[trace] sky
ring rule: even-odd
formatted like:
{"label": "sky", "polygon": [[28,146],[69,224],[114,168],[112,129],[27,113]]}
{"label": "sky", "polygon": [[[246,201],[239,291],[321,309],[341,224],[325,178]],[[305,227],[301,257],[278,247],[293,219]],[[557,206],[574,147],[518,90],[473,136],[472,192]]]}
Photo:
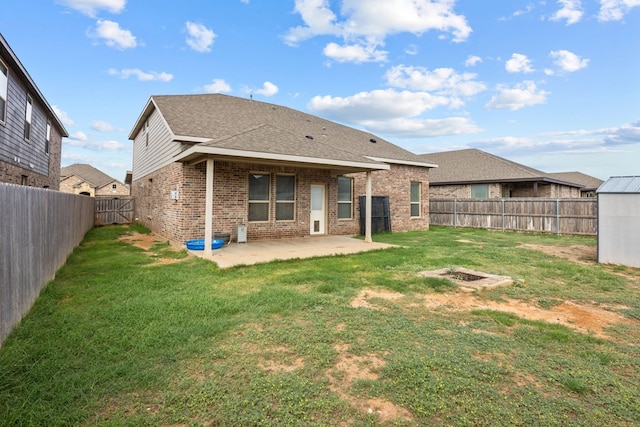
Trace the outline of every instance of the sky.
{"label": "sky", "polygon": [[578,171],[605,180],[612,176],[640,175],[640,0],[212,0],[152,1],[130,0],[1,0],[0,30],[68,131],[69,137],[63,139],[62,166],[85,162],[122,181],[132,166],[132,142],[127,137],[151,95],[221,93],[290,107],[375,134],[417,154],[476,148],[546,172]]}

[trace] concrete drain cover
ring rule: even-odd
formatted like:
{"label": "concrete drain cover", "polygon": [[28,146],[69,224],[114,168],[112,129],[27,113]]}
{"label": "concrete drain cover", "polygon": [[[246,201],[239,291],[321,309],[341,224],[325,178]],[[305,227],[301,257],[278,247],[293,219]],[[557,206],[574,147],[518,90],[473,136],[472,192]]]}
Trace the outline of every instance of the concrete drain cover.
{"label": "concrete drain cover", "polygon": [[484,288],[494,288],[494,287],[511,285],[513,282],[512,278],[505,276],[500,276],[459,267],[454,268],[447,268],[436,270],[420,272],[419,275],[425,277],[445,278],[457,284],[462,290],[471,291]]}

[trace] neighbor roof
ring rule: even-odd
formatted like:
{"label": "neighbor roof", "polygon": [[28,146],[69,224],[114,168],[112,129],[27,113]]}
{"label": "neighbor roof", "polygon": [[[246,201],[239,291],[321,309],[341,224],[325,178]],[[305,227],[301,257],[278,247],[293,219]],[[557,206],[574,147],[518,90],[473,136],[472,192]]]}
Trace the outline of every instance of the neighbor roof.
{"label": "neighbor roof", "polygon": [[599,186],[603,184],[603,180],[593,177],[577,171],[571,172],[565,172],[551,173],[548,175],[565,181],[577,183],[582,185],[581,191],[592,191],[596,190]]}
{"label": "neighbor roof", "polygon": [[99,188],[109,184],[117,180],[88,164],[73,164],[69,166],[62,167],[60,171],[61,180],[65,179],[73,175],[77,176],[88,183],[95,188]]}
{"label": "neighbor roof", "polygon": [[438,164],[438,168],[430,171],[430,185],[444,185],[497,182],[520,182],[524,181],[535,182],[547,182],[558,183],[581,188],[581,184],[563,180],[541,171],[491,154],[477,149],[460,150],[427,154],[420,155],[424,160]]}
{"label": "neighbor roof", "polygon": [[20,70],[21,78],[26,85],[30,93],[33,93],[40,102],[46,109],[48,113],[53,120],[55,124],[59,129],[63,137],[68,137],[69,134],[53,109],[49,104],[44,96],[40,91],[38,87],[9,45],[2,34],[0,32],[0,53],[10,62],[9,67]]}
{"label": "neighbor roof", "polygon": [[152,96],[129,136],[133,140],[154,108],[158,110],[173,133],[174,140],[193,144],[176,160],[183,160],[189,156],[219,153],[251,157],[266,155],[271,157],[294,156],[303,159],[330,159],[338,163],[370,165],[373,169],[386,163],[410,164],[425,167],[436,167],[420,157],[377,136],[283,106],[220,94],[201,94],[197,95],[172,95]]}
{"label": "neighbor roof", "polygon": [[620,176],[618,177],[611,177],[603,184],[598,188],[597,193],[640,193],[640,176]]}

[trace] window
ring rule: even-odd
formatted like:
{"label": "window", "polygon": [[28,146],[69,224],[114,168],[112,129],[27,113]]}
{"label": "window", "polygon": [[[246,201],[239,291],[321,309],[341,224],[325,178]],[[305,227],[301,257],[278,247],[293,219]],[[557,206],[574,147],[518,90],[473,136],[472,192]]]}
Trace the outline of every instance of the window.
{"label": "window", "polygon": [[488,198],[488,184],[472,184],[471,187],[471,198],[484,198],[484,199]]}
{"label": "window", "polygon": [[289,175],[276,175],[276,220],[294,220],[295,214],[295,176]]}
{"label": "window", "polygon": [[49,154],[50,145],[51,133],[51,123],[49,119],[46,124],[46,130],[45,149],[45,153],[48,154]]}
{"label": "window", "polygon": [[421,182],[411,182],[410,191],[410,196],[411,198],[410,203],[410,217],[420,217],[421,197]]}
{"label": "window", "polygon": [[1,60],[0,62],[0,122],[5,122],[6,115],[6,111],[8,88],[8,69]]}
{"label": "window", "polygon": [[31,123],[32,119],[33,101],[30,95],[27,95],[27,100],[25,114],[24,137],[27,140],[29,140],[31,135]]}
{"label": "window", "polygon": [[115,190],[117,189],[117,184],[112,184],[112,189]]}
{"label": "window", "polygon": [[345,177],[338,177],[338,219],[351,219],[353,216],[353,179]]}
{"label": "window", "polygon": [[249,174],[249,206],[248,221],[269,221],[269,206],[270,184],[270,174]]}

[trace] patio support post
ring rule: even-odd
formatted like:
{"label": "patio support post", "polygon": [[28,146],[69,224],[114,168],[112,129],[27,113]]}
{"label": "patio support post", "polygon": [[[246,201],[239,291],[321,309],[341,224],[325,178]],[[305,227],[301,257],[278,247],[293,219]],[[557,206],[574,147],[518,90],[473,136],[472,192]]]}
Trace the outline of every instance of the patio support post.
{"label": "patio support post", "polygon": [[372,242],[371,232],[372,222],[372,172],[367,170],[366,175],[366,205],[365,228],[365,242],[370,243]]}
{"label": "patio support post", "polygon": [[213,233],[212,232],[213,210],[213,195],[214,161],[213,159],[206,159],[206,180],[205,203],[205,221],[204,252],[205,256],[209,257],[212,255],[211,242]]}

